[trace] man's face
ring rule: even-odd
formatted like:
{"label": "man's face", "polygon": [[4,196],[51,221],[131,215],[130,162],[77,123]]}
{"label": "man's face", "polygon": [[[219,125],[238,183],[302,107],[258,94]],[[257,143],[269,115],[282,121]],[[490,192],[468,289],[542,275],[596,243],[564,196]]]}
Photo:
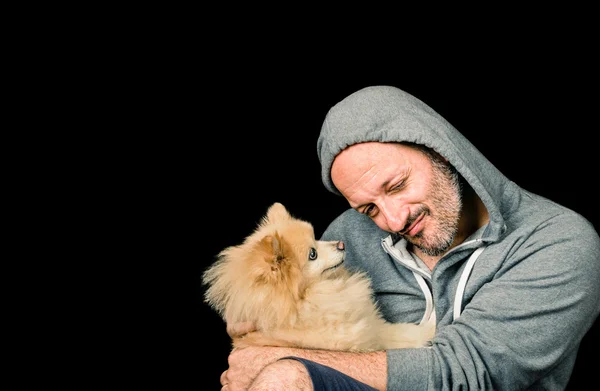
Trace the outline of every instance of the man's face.
{"label": "man's face", "polygon": [[369,216],[382,230],[399,234],[427,255],[434,256],[442,255],[450,247],[457,232],[460,213],[462,207],[460,187],[457,173],[447,164],[440,159],[433,159],[417,149],[402,144],[369,142],[352,145],[340,153],[333,162],[331,176],[334,184],[355,210]]}

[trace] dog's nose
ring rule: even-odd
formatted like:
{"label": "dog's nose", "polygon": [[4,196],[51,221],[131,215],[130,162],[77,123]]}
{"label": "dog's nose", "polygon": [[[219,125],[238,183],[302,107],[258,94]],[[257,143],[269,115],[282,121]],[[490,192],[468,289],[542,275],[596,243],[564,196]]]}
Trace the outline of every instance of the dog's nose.
{"label": "dog's nose", "polygon": [[339,241],[337,244],[337,249],[340,250],[344,250],[344,243],[343,241]]}

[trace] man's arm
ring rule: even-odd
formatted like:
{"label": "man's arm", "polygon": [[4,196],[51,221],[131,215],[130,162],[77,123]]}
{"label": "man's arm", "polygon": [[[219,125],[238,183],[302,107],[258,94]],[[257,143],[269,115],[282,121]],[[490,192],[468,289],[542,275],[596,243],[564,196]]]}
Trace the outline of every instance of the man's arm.
{"label": "man's arm", "polygon": [[387,381],[387,359],[385,351],[362,353],[343,352],[273,347],[249,347],[241,349],[234,349],[228,359],[229,367],[225,375],[228,383],[232,385],[232,389],[245,389],[264,367],[285,356],[295,356],[311,360],[335,369],[346,374],[379,390],[385,390]]}

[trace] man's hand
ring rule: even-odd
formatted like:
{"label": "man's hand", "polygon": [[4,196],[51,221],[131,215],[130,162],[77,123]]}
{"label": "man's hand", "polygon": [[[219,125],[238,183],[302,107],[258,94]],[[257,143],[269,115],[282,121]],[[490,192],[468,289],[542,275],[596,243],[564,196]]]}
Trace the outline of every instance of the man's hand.
{"label": "man's hand", "polygon": [[249,347],[241,349],[233,349],[228,358],[229,368],[223,372],[220,378],[222,386],[227,385],[226,391],[235,391],[246,390],[251,383],[265,366],[278,360],[278,359],[292,354],[293,349],[276,347]]}

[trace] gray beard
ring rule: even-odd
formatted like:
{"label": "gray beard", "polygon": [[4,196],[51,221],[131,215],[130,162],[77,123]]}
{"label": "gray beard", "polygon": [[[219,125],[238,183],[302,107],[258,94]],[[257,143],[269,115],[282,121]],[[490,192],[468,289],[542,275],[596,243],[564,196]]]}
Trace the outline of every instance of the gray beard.
{"label": "gray beard", "polygon": [[[458,232],[458,221],[456,221],[452,224],[447,224],[441,227],[441,231],[437,236],[433,246],[423,246],[423,244],[419,245],[412,243],[415,247],[428,256],[438,257],[446,253],[452,244]],[[458,172],[451,166],[443,163],[436,159],[432,160],[434,168],[442,179],[448,181],[451,185],[451,187],[458,195],[459,210],[462,210],[462,186]],[[437,204],[437,208],[440,209],[445,206]],[[421,234],[416,236],[422,238]]]}
{"label": "gray beard", "polygon": [[436,257],[444,254],[449,248],[453,242],[456,235],[456,230],[452,233],[451,233],[449,238],[442,244],[435,247],[424,247],[413,244],[416,247],[423,253],[428,256]]}

